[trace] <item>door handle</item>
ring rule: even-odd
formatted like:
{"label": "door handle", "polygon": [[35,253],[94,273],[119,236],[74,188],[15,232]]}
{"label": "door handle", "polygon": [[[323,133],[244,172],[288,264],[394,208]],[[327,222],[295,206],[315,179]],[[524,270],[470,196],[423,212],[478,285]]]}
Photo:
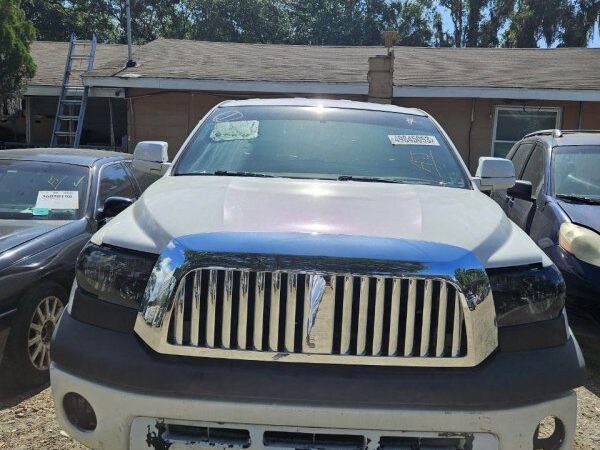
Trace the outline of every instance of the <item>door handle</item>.
{"label": "door handle", "polygon": [[508,195],[505,195],[505,202],[509,204],[508,205],[512,206],[514,203],[514,198]]}

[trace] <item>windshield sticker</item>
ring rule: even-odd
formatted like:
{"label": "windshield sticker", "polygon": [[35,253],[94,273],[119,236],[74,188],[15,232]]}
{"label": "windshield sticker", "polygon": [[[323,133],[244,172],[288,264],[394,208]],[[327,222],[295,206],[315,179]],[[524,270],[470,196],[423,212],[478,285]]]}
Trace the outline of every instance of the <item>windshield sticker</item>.
{"label": "windshield sticker", "polygon": [[45,208],[51,210],[59,209],[68,210],[75,210],[79,208],[78,191],[39,191],[36,202],[35,208]]}
{"label": "windshield sticker", "polygon": [[50,210],[47,208],[33,207],[35,208],[32,208],[31,212],[33,216],[45,216],[49,215]]}
{"label": "windshield sticker", "polygon": [[235,111],[226,111],[216,115],[213,119],[213,122],[220,122],[237,121],[242,119],[243,118],[243,114],[241,112],[237,111],[233,110]]}
{"label": "windshield sticker", "polygon": [[435,136],[427,135],[387,135],[392,145],[410,145],[433,146],[439,146],[440,144]]}
{"label": "windshield sticker", "polygon": [[246,140],[255,139],[258,137],[259,121],[255,120],[249,121],[219,122],[216,122],[213,129],[211,132],[210,139],[214,142],[228,141],[237,140]]}

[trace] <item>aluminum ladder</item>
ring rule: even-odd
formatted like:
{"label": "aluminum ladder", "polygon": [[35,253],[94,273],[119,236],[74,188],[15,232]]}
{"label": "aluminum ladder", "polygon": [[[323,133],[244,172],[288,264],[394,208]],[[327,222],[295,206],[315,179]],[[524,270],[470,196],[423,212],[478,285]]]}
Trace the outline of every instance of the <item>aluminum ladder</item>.
{"label": "aluminum ladder", "polygon": [[81,138],[89,88],[82,85],[81,74],[87,71],[91,71],[93,67],[97,41],[94,33],[92,40],[78,40],[73,33],[70,41],[62,85],[57,107],[50,145],[52,147],[78,147]]}

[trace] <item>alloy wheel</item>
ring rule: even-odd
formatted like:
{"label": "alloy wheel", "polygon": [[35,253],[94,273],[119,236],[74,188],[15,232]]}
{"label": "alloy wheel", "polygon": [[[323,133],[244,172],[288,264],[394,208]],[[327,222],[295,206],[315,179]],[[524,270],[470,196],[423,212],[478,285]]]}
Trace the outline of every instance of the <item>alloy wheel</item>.
{"label": "alloy wheel", "polygon": [[42,299],[34,311],[30,323],[28,337],[28,353],[31,362],[36,369],[43,371],[48,370],[50,362],[50,343],[52,335],[64,308],[63,302],[57,296],[49,296]]}

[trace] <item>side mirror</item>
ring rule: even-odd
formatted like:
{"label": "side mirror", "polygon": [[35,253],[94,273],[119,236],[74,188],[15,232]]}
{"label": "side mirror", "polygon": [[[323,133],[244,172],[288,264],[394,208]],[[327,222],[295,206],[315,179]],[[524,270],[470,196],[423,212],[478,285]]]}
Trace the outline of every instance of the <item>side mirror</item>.
{"label": "side mirror", "polygon": [[516,181],[514,165],[510,160],[502,158],[488,157],[480,157],[479,164],[473,181],[478,186],[481,191],[489,191],[509,189],[514,186]]}
{"label": "side mirror", "polygon": [[168,162],[168,143],[161,141],[142,141],[137,144],[134,150],[133,157],[133,165],[135,169],[143,173],[151,174],[161,176],[166,172],[170,165]]}
{"label": "side mirror", "polygon": [[97,217],[98,220],[103,220],[114,217],[134,203],[134,200],[129,198],[113,196],[106,199],[103,206],[102,210],[98,212]]}
{"label": "side mirror", "polygon": [[532,184],[530,181],[518,180],[513,187],[507,189],[507,196],[517,198],[519,199],[531,201],[533,192],[532,189]]}

